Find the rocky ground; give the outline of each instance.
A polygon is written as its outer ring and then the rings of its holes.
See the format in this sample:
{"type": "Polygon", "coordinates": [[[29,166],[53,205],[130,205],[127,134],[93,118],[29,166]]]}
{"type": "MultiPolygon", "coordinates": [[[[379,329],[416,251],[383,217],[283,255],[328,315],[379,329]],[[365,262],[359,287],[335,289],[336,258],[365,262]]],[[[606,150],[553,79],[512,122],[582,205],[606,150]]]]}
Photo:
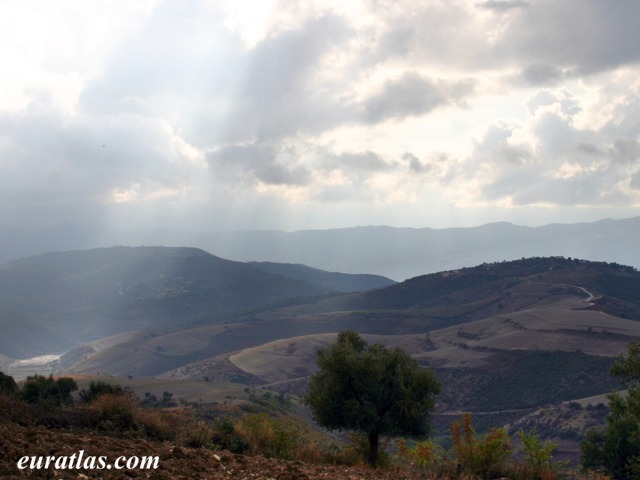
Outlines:
{"type": "Polygon", "coordinates": [[[412,479],[423,478],[416,472],[378,471],[365,467],[349,467],[307,464],[299,461],[286,461],[255,456],[235,455],[228,452],[218,452],[206,449],[193,449],[175,446],[167,442],[160,442],[131,438],[117,438],[86,431],[73,432],[60,430],[52,430],[41,427],[25,427],[10,423],[0,423],[0,479],[76,479],[99,478],[103,479],[140,478],[167,479],[235,479],[258,480],[314,480],[318,479],[371,480],[412,479]],[[17,462],[24,456],[67,456],[76,455],[83,449],[85,461],[90,456],[106,456],[110,463],[120,456],[159,456],[158,468],[153,470],[134,469],[130,470],[93,470],[82,468],[64,469],[18,469],[17,462]]]}

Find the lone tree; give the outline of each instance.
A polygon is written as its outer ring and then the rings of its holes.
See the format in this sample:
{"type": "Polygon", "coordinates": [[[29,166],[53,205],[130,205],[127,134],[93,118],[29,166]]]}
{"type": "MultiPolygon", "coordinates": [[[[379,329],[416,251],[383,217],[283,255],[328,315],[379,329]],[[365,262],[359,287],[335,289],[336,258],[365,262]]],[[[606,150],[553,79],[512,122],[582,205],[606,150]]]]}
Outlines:
{"type": "Polygon", "coordinates": [[[309,391],[305,398],[317,423],[331,430],[353,430],[367,435],[369,445],[367,460],[372,465],[376,465],[380,435],[407,435],[424,438],[429,432],[429,414],[434,408],[434,395],[440,393],[440,385],[431,371],[419,366],[418,362],[399,348],[389,349],[380,344],[369,346],[355,331],[347,330],[339,334],[337,342],[331,346],[317,351],[318,370],[309,380],[309,391]]]}

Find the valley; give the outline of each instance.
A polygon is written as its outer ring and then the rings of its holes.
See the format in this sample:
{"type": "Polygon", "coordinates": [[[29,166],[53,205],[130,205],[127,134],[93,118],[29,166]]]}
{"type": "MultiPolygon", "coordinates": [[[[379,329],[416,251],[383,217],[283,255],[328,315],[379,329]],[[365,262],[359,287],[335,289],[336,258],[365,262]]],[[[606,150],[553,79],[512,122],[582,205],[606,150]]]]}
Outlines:
{"type": "Polygon", "coordinates": [[[640,339],[640,274],[633,267],[557,257],[535,258],[495,263],[419,276],[398,284],[382,277],[338,276],[296,266],[256,266],[223,260],[201,251],[151,248],[127,249],[121,248],[45,255],[0,267],[4,304],[14,307],[0,315],[20,315],[39,325],[30,335],[13,336],[8,328],[1,351],[3,368],[18,379],[37,372],[69,375],[82,381],[99,378],[129,386],[138,394],[170,392],[176,402],[232,404],[246,402],[250,390],[289,396],[295,402],[306,390],[308,377],[315,371],[316,351],[334,341],[339,330],[355,329],[367,342],[399,347],[435,371],[443,385],[434,416],[434,435],[444,441],[453,418],[470,411],[480,432],[497,425],[536,427],[544,436],[561,442],[561,454],[575,462],[585,429],[602,423],[606,409],[602,395],[621,387],[609,374],[609,367],[630,341],[640,339]],[[68,341],[66,352],[50,362],[20,359],[17,350],[45,360],[37,328],[53,332],[51,349],[60,352],[59,336],[68,341]],[[370,289],[372,279],[380,285],[370,289]]]}

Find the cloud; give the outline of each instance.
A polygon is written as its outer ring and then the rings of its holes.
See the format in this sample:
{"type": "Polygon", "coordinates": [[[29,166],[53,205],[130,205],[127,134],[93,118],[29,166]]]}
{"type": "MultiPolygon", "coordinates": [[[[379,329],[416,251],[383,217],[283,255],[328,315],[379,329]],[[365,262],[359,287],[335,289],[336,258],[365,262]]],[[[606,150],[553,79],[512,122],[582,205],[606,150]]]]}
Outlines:
{"type": "Polygon", "coordinates": [[[630,164],[636,164],[640,163],[640,143],[638,140],[627,138],[619,138],[614,140],[610,150],[610,156],[615,161],[630,164]]]}
{"type": "Polygon", "coordinates": [[[410,71],[403,74],[400,78],[387,81],[379,92],[369,98],[364,102],[365,120],[370,123],[376,123],[391,119],[402,119],[406,117],[426,114],[439,107],[458,103],[472,91],[472,83],[468,81],[447,83],[442,81],[434,81],[414,72],[410,71]]]}
{"type": "Polygon", "coordinates": [[[295,148],[285,148],[278,145],[266,143],[254,143],[246,145],[233,145],[224,147],[207,155],[207,161],[212,172],[221,179],[238,184],[251,185],[257,182],[269,185],[305,185],[309,183],[310,173],[306,167],[300,164],[295,148]]]}
{"type": "Polygon", "coordinates": [[[535,86],[554,85],[561,81],[566,75],[563,70],[551,65],[543,64],[532,64],[527,66],[522,70],[521,75],[525,83],[530,86],[535,86]]]}
{"type": "Polygon", "coordinates": [[[292,29],[276,32],[252,48],[246,49],[238,35],[229,31],[218,14],[201,17],[194,1],[190,8],[169,2],[156,12],[144,30],[129,43],[123,44],[113,58],[105,76],[91,84],[83,93],[82,103],[87,112],[94,114],[114,114],[145,109],[149,114],[163,116],[181,128],[187,141],[202,148],[216,147],[220,143],[242,143],[278,139],[301,132],[318,132],[339,125],[343,108],[334,96],[317,84],[323,57],[350,35],[349,27],[342,18],[328,14],[308,21],[292,29]],[[179,22],[173,20],[177,14],[179,22]]]}
{"type": "Polygon", "coordinates": [[[526,1],[518,0],[490,0],[477,4],[478,7],[490,10],[501,11],[506,11],[517,8],[521,8],[530,6],[530,2],[526,1]]]}
{"type": "Polygon", "coordinates": [[[126,115],[96,119],[84,115],[65,120],[53,112],[44,110],[26,115],[1,115],[0,157],[4,159],[0,164],[0,203],[29,218],[38,215],[41,221],[72,218],[90,223],[97,220],[96,212],[103,211],[115,202],[123,202],[153,200],[158,202],[186,193],[192,180],[202,169],[201,158],[163,120],[133,115],[126,115]]]}
{"type": "Polygon", "coordinates": [[[71,1],[72,8],[52,9],[39,0],[28,0],[28,8],[0,6],[0,52],[7,60],[0,70],[0,198],[5,206],[0,221],[13,209],[26,218],[100,218],[120,212],[174,212],[173,216],[242,211],[253,207],[280,223],[283,204],[294,218],[306,218],[305,208],[352,204],[387,205],[388,220],[393,222],[392,205],[400,205],[407,219],[412,203],[417,224],[423,222],[421,213],[437,199],[461,206],[602,206],[639,204],[640,131],[639,34],[635,25],[640,3],[628,0],[607,3],[597,0],[505,0],[433,2],[398,1],[328,2],[288,2],[251,8],[252,3],[154,0],[125,4],[100,3],[85,24],[86,7],[71,1]],[[19,30],[11,19],[23,21],[19,30]]]}
{"type": "Polygon", "coordinates": [[[635,19],[640,15],[640,3],[633,0],[621,0],[613,3],[596,0],[574,0],[559,2],[551,0],[541,0],[531,4],[529,8],[517,10],[506,25],[499,42],[505,45],[505,50],[511,51],[511,56],[529,64],[550,66],[560,69],[575,69],[578,74],[587,75],[626,65],[637,64],[640,59],[640,51],[635,47],[640,41],[640,31],[637,27],[635,19]]]}
{"type": "Polygon", "coordinates": [[[408,163],[410,171],[414,173],[419,174],[428,171],[431,167],[427,164],[425,164],[419,160],[417,156],[409,152],[405,152],[402,156],[402,159],[408,163]]]}
{"type": "Polygon", "coordinates": [[[467,201],[490,202],[519,206],[532,205],[615,205],[634,204],[639,198],[635,189],[640,168],[640,146],[635,132],[630,138],[618,119],[621,111],[632,107],[625,98],[609,114],[609,118],[597,129],[581,125],[578,121],[583,112],[578,100],[565,90],[554,91],[545,90],[533,95],[528,104],[530,115],[525,124],[503,123],[491,125],[480,140],[476,141],[472,153],[457,165],[459,175],[454,178],[454,183],[466,176],[467,201]]]}
{"type": "Polygon", "coordinates": [[[327,152],[323,152],[322,164],[324,169],[337,169],[364,172],[369,172],[384,171],[393,167],[378,154],[370,150],[362,152],[345,152],[338,154],[327,152]]]}

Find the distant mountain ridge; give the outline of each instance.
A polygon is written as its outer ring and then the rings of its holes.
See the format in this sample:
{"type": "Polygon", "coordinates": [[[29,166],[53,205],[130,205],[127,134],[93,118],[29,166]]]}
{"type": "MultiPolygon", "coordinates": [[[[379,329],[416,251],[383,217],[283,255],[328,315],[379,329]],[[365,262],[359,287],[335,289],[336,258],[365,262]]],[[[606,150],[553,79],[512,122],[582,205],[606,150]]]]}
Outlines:
{"type": "Polygon", "coordinates": [[[640,251],[637,247],[637,240],[640,236],[640,217],[617,220],[607,219],[589,223],[553,224],[537,227],[525,227],[503,222],[467,228],[400,228],[381,226],[370,226],[325,230],[307,230],[291,232],[261,230],[224,232],[206,234],[166,229],[120,232],[113,230],[69,224],[34,232],[0,227],[0,262],[45,252],[123,245],[135,245],[194,246],[230,260],[300,264],[332,272],[378,274],[397,280],[402,280],[423,274],[455,269],[488,262],[534,257],[564,256],[589,260],[613,262],[640,267],[640,251]]]}

